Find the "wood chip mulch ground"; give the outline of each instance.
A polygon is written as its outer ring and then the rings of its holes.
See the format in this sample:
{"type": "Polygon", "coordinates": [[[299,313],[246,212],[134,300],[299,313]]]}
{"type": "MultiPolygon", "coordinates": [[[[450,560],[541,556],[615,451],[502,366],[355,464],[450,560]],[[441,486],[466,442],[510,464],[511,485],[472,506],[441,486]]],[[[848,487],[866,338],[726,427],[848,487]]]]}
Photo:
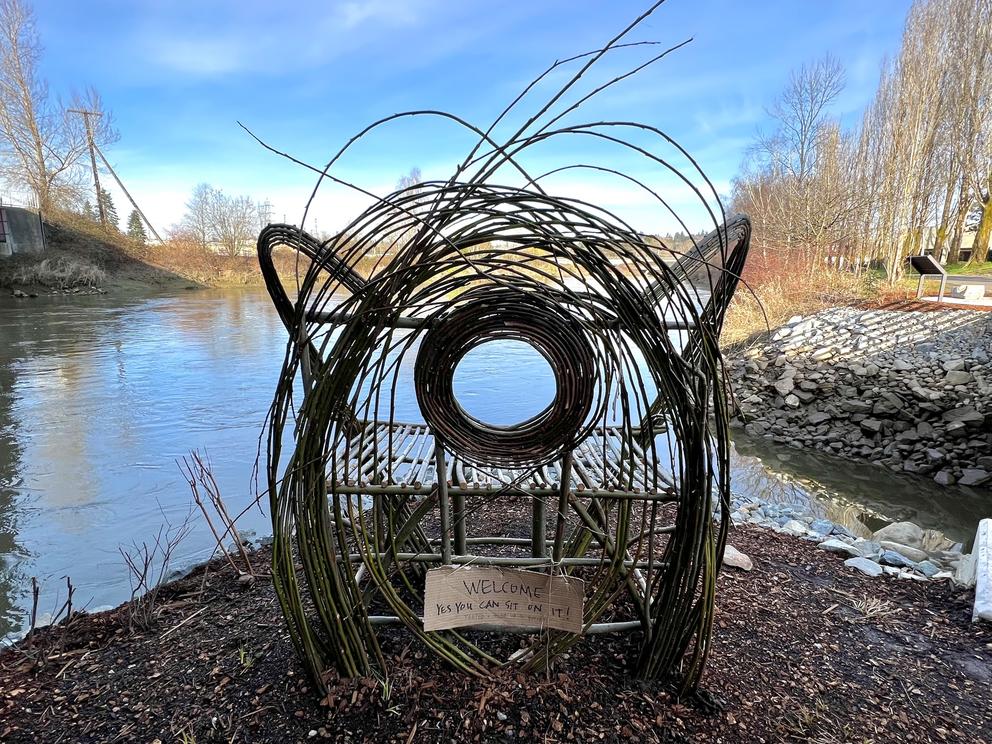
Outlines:
{"type": "Polygon", "coordinates": [[[263,578],[247,584],[236,580],[232,570],[217,563],[163,589],[158,617],[148,630],[130,630],[128,605],[36,634],[34,641],[0,653],[0,742],[282,742],[322,740],[383,742],[494,741],[777,742],[992,742],[992,628],[970,622],[970,595],[943,583],[923,584],[890,578],[869,579],[843,566],[841,560],[799,540],[750,527],[733,531],[732,543],[755,560],[750,574],[727,568],[719,580],[715,641],[701,693],[680,701],[663,685],[633,681],[624,667],[637,637],[628,635],[596,636],[578,646],[547,675],[527,677],[507,667],[482,680],[455,673],[427,656],[398,628],[382,634],[384,649],[391,662],[389,678],[332,679],[332,693],[320,700],[307,682],[287,636],[270,582],[263,578]]]}

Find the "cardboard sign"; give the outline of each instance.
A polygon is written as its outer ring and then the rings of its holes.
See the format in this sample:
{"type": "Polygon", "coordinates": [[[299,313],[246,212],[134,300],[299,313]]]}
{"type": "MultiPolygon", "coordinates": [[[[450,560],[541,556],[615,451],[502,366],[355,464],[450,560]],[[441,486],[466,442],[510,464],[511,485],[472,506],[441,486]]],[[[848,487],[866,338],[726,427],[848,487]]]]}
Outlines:
{"type": "Polygon", "coordinates": [[[577,633],[581,633],[583,622],[584,583],[581,579],[510,568],[454,566],[444,566],[426,572],[424,628],[429,631],[476,625],[489,625],[501,627],[551,628],[577,633]]]}

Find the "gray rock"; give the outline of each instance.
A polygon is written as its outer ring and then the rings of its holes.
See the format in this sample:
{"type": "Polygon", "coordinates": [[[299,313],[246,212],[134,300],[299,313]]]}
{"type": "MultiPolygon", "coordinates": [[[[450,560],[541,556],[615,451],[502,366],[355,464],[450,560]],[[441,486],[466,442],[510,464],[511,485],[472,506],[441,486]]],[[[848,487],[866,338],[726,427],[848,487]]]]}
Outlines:
{"type": "Polygon", "coordinates": [[[873,404],[870,402],[862,400],[851,399],[849,400],[840,401],[839,408],[850,413],[868,413],[872,410],[873,404]]]}
{"type": "Polygon", "coordinates": [[[863,557],[860,552],[856,547],[835,538],[830,538],[819,543],[818,548],[829,552],[836,553],[853,557],[863,557]]]}
{"type": "Polygon", "coordinates": [[[875,532],[873,536],[874,540],[880,543],[883,541],[888,541],[911,547],[921,548],[923,541],[923,531],[919,526],[911,522],[897,522],[888,525],[875,532]]]}
{"type": "Polygon", "coordinates": [[[784,397],[785,396],[791,393],[795,386],[794,381],[792,377],[785,377],[773,383],[773,386],[778,393],[784,397]]]}
{"type": "Polygon", "coordinates": [[[951,471],[945,469],[945,470],[938,471],[934,477],[934,481],[941,485],[947,486],[955,484],[957,480],[951,471]]]}
{"type": "Polygon", "coordinates": [[[857,549],[860,556],[874,559],[881,553],[881,544],[872,540],[866,540],[862,538],[858,538],[854,543],[854,547],[857,549]]]}
{"type": "Polygon", "coordinates": [[[979,486],[984,485],[992,479],[992,474],[983,469],[973,468],[963,468],[961,477],[958,481],[959,485],[972,486],[979,486]]]}
{"type": "Polygon", "coordinates": [[[726,544],[722,560],[723,565],[729,566],[740,569],[744,571],[751,571],[753,567],[753,562],[748,556],[729,544],[726,544]]]}
{"type": "Polygon", "coordinates": [[[873,406],[872,412],[877,415],[889,415],[894,414],[903,409],[905,404],[899,396],[889,391],[882,391],[873,406]]]}
{"type": "Polygon", "coordinates": [[[963,371],[949,371],[946,375],[943,381],[945,385],[964,385],[972,382],[974,379],[971,373],[963,371]]]}
{"type": "Polygon", "coordinates": [[[965,360],[958,358],[944,361],[941,366],[947,372],[952,372],[965,369],[965,360]]]}
{"type": "Polygon", "coordinates": [[[745,425],[745,430],[750,436],[760,437],[765,435],[767,428],[765,425],[759,422],[753,422],[745,425]]]}
{"type": "Polygon", "coordinates": [[[853,557],[844,561],[844,565],[855,569],[866,575],[873,577],[879,576],[883,573],[883,569],[879,564],[864,557],[853,557]]]}
{"type": "Polygon", "coordinates": [[[916,568],[922,573],[929,578],[931,578],[941,572],[941,568],[928,559],[923,561],[919,562],[916,568]]]}
{"type": "Polygon", "coordinates": [[[920,562],[928,559],[928,554],[923,550],[887,540],[880,541],[881,547],[885,550],[897,552],[913,562],[920,562]]]}
{"type": "Polygon", "coordinates": [[[791,519],[782,526],[782,531],[788,533],[796,535],[806,535],[806,525],[794,519],[791,519]]]}
{"type": "Polygon", "coordinates": [[[824,519],[818,519],[811,522],[809,526],[809,530],[819,535],[830,535],[834,528],[834,525],[832,521],[824,519]]]}
{"type": "Polygon", "coordinates": [[[879,433],[882,427],[882,422],[877,419],[872,418],[868,418],[861,421],[860,425],[862,429],[873,434],[879,433]]]}
{"type": "Polygon", "coordinates": [[[914,562],[897,552],[890,550],[883,550],[879,559],[879,563],[886,565],[895,567],[910,568],[916,566],[914,562]]]}
{"type": "Polygon", "coordinates": [[[966,424],[980,424],[984,422],[985,416],[979,412],[972,406],[964,406],[946,411],[942,414],[942,419],[947,422],[958,422],[966,424]]]}
{"type": "Polygon", "coordinates": [[[832,419],[834,417],[829,413],[820,411],[816,411],[807,416],[807,421],[813,425],[818,425],[832,419]]]}
{"type": "Polygon", "coordinates": [[[800,404],[800,399],[794,394],[790,394],[785,396],[784,401],[786,405],[792,408],[798,408],[800,404]]]}

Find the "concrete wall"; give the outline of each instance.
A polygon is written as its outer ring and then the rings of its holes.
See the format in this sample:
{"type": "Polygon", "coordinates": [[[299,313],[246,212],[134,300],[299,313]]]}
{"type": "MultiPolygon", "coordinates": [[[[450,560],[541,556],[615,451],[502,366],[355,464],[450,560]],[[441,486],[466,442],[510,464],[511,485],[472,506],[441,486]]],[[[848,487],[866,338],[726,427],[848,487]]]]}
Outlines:
{"type": "Polygon", "coordinates": [[[5,216],[6,242],[0,242],[0,258],[16,254],[41,253],[45,245],[41,222],[38,214],[32,210],[10,206],[1,206],[5,216]]]}

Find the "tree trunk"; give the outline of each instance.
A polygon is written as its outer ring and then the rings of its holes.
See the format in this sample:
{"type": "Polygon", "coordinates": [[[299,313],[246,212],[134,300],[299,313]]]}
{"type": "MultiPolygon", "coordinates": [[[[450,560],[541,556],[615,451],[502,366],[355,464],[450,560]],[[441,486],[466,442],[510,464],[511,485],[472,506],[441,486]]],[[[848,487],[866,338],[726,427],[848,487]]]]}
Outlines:
{"type": "Polygon", "coordinates": [[[970,198],[970,194],[967,185],[963,184],[960,192],[952,235],[951,243],[945,265],[958,262],[960,258],[960,250],[963,237],[965,222],[970,198]]]}
{"type": "Polygon", "coordinates": [[[945,258],[944,254],[948,236],[954,195],[957,185],[953,180],[949,180],[945,193],[945,197],[939,223],[936,227],[933,255],[936,261],[943,263],[945,258]]]}
{"type": "Polygon", "coordinates": [[[981,216],[973,245],[972,254],[969,263],[976,263],[985,262],[989,251],[990,239],[992,236],[992,193],[989,197],[983,202],[981,216]]]}

